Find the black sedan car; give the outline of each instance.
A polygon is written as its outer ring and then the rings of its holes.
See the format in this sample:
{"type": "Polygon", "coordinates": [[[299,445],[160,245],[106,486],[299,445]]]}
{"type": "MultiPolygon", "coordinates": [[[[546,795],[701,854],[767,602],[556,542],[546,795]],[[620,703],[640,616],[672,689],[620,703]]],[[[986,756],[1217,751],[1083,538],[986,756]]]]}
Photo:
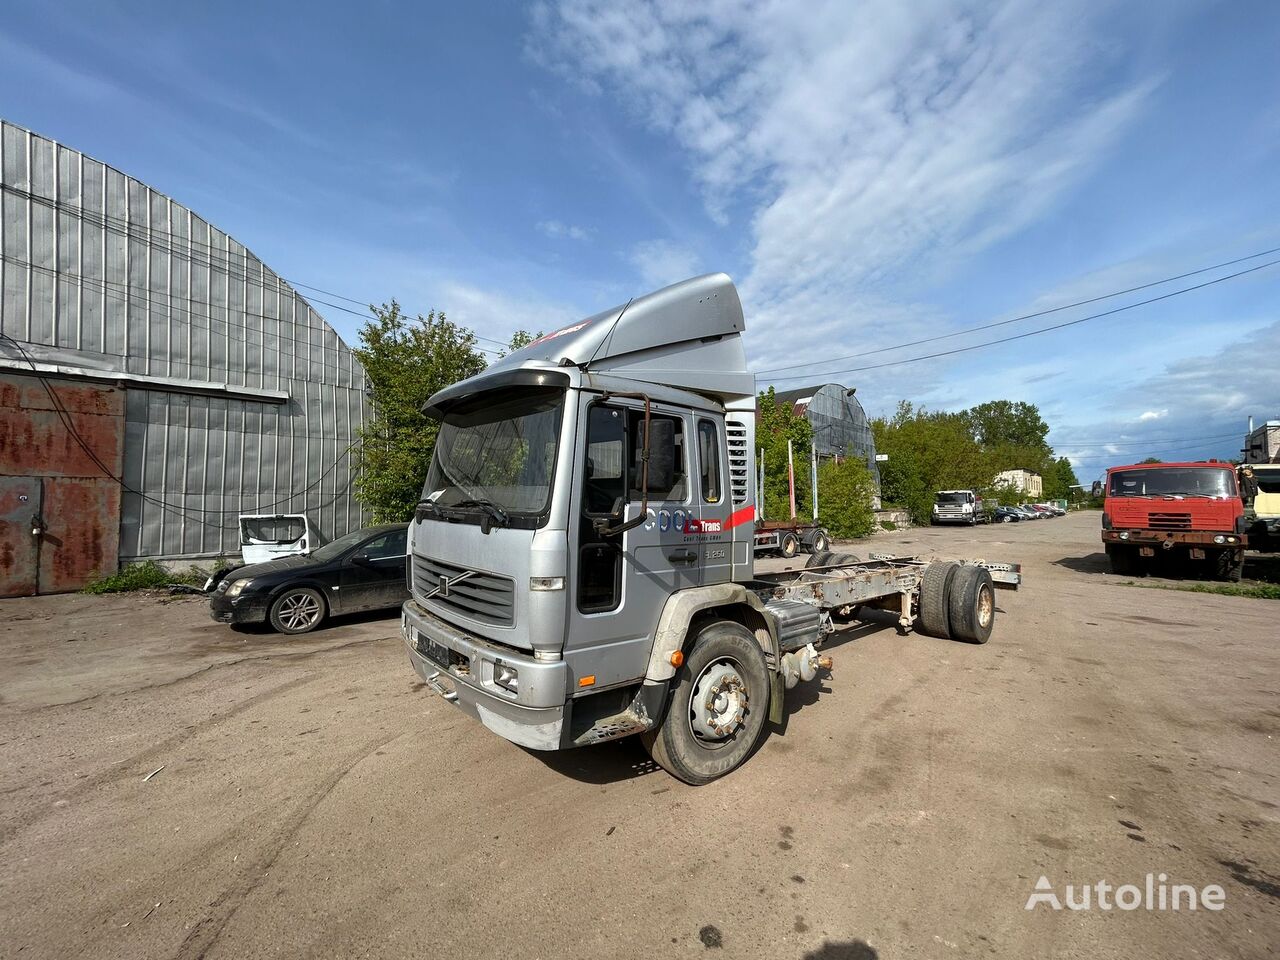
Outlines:
{"type": "Polygon", "coordinates": [[[276,631],[286,634],[302,634],[318,627],[329,616],[375,609],[398,607],[408,596],[406,584],[406,549],[407,523],[368,527],[333,541],[306,555],[293,556],[233,569],[217,583],[210,601],[212,618],[216,621],[238,625],[268,622],[276,631]]]}
{"type": "Polygon", "coordinates": [[[998,506],[993,513],[993,520],[996,522],[1021,522],[1024,518],[1021,513],[1012,507],[1004,506],[998,506]]]}

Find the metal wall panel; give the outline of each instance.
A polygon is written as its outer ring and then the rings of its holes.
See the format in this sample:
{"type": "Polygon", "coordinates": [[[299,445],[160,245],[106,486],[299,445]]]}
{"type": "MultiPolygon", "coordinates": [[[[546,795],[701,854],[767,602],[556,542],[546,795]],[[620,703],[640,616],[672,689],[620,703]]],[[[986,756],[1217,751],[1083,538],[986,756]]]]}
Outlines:
{"type": "Polygon", "coordinates": [[[0,122],[0,329],[41,361],[148,377],[182,378],[216,391],[221,385],[284,392],[291,398],[282,405],[239,398],[132,388],[127,393],[123,484],[121,524],[120,558],[207,556],[237,552],[236,515],[243,511],[309,512],[327,537],[340,535],[368,520],[351,493],[350,447],[370,411],[363,372],[349,348],[306,300],[240,243],[166,196],[114,169],[14,125],[0,122]]]}

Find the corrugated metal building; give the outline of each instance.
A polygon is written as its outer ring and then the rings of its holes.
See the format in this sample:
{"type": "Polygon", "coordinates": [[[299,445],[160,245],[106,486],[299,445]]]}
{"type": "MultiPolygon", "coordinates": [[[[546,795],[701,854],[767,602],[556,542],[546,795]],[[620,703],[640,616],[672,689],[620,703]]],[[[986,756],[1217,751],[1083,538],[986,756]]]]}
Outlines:
{"type": "Polygon", "coordinates": [[[835,383],[829,383],[787,391],[775,391],[775,399],[780,404],[791,404],[797,414],[803,415],[809,422],[813,431],[813,440],[820,457],[834,457],[855,456],[865,460],[878,488],[880,484],[879,470],[875,457],[874,437],[864,410],[855,395],[855,390],[835,383]]]}
{"type": "Polygon", "coordinates": [[[340,535],[366,522],[351,486],[356,432],[370,414],[363,370],[345,343],[304,298],[237,241],[163,194],[103,163],[17,126],[0,122],[0,543],[0,596],[71,589],[125,560],[197,558],[239,553],[237,515],[242,512],[308,513],[327,537],[340,535]],[[45,526],[43,537],[31,533],[37,515],[45,526]]]}

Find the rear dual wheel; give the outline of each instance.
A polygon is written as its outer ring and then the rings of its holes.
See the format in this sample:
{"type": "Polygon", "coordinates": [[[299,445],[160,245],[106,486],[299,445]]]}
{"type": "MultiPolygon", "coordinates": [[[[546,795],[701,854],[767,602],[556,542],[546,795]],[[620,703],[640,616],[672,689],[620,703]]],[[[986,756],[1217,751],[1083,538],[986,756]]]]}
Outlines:
{"type": "Polygon", "coordinates": [[[928,565],[921,583],[918,615],[922,631],[937,637],[981,644],[989,639],[995,620],[994,584],[989,572],[985,567],[946,562],[935,562],[928,565]]]}

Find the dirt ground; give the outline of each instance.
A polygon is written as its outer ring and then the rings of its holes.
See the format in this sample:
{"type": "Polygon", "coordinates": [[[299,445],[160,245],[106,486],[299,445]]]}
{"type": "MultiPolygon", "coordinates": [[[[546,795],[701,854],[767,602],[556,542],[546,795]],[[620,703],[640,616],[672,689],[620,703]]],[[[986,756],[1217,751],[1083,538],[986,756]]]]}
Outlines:
{"type": "Polygon", "coordinates": [[[1024,589],[1002,594],[994,636],[984,647],[898,634],[887,618],[834,637],[832,676],[790,692],[785,720],[744,768],[706,788],[687,788],[653,766],[635,740],[542,756],[501,741],[415,681],[392,617],[340,622],[301,640],[235,633],[210,621],[201,599],[62,596],[0,602],[0,958],[720,956],[786,958],[1275,957],[1280,937],[1280,602],[1131,587],[1103,570],[1096,513],[992,528],[928,529],[881,535],[873,547],[1022,562],[1024,589]],[[1024,909],[1041,875],[1064,897],[1066,885],[1143,883],[1147,873],[1227,893],[1221,912],[1024,909]]]}

